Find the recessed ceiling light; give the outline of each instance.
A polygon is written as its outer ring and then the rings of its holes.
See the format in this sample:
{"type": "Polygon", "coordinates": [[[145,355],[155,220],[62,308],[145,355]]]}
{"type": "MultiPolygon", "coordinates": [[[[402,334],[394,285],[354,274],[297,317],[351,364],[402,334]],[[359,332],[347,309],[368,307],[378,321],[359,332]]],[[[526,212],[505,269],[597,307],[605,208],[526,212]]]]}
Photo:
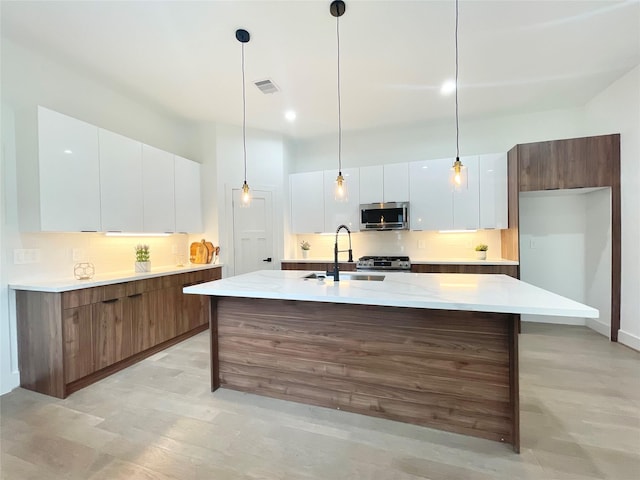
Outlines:
{"type": "Polygon", "coordinates": [[[455,82],[451,80],[446,80],[443,84],[441,88],[440,93],[444,95],[448,95],[454,92],[456,88],[455,82]]]}
{"type": "Polygon", "coordinates": [[[294,111],[290,110],[285,113],[285,117],[287,121],[293,122],[296,118],[296,114],[294,111]]]}
{"type": "Polygon", "coordinates": [[[62,152],[66,154],[71,154],[73,153],[72,150],[68,149],[66,149],[62,152]]]}

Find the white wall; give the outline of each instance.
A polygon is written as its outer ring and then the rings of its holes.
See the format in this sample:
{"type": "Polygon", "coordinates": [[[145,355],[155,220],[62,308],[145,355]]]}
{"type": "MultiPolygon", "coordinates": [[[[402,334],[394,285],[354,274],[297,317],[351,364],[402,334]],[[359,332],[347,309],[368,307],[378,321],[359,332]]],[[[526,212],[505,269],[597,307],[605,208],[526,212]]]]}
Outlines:
{"type": "Polygon", "coordinates": [[[621,326],[619,332],[619,341],[633,348],[640,350],[640,181],[640,65],[607,88],[586,105],[585,110],[586,127],[583,135],[591,135],[609,133],[621,133],[621,184],[622,206],[622,279],[621,302],[621,326]]]}
{"type": "Polygon", "coordinates": [[[611,260],[612,256],[611,249],[611,188],[605,188],[596,190],[585,195],[586,204],[585,219],[586,223],[585,242],[585,303],[599,310],[600,314],[598,319],[586,319],[587,326],[610,338],[611,328],[611,260]]]}
{"type": "MultiPolygon", "coordinates": [[[[585,265],[586,223],[586,194],[574,194],[563,195],[557,192],[538,194],[520,194],[520,272],[521,280],[582,303],[585,301],[585,265]]],[[[579,325],[585,325],[585,320],[581,318],[534,315],[521,315],[522,321],[530,321],[579,325]]]]}
{"type": "MultiPolygon", "coordinates": [[[[284,186],[285,156],[283,135],[247,128],[247,182],[252,190],[273,190],[273,205],[274,259],[282,258],[284,250],[284,211],[285,207],[284,186]]],[[[218,213],[218,226],[221,249],[221,261],[226,264],[228,275],[234,275],[233,248],[233,216],[231,196],[232,189],[241,189],[244,177],[242,130],[240,126],[216,124],[215,128],[217,169],[216,181],[218,213]]]]}
{"type": "MultiPolygon", "coordinates": [[[[16,110],[33,109],[39,104],[88,122],[197,161],[202,150],[198,135],[193,125],[154,109],[140,99],[133,99],[114,89],[3,38],[1,47],[2,67],[1,76],[2,124],[2,194],[0,198],[2,212],[0,266],[2,272],[0,278],[0,393],[7,392],[18,384],[16,341],[15,297],[7,288],[8,283],[24,278],[71,276],[74,262],[71,255],[73,247],[84,250],[99,272],[124,270],[130,268],[133,257],[133,245],[142,239],[110,239],[94,234],[21,234],[18,230],[17,218],[16,161],[14,119],[16,110]],[[38,264],[13,265],[13,250],[18,248],[40,249],[41,260],[38,264]]],[[[183,234],[170,237],[143,240],[152,245],[152,262],[157,265],[174,264],[173,247],[187,253],[187,238],[183,234]]],[[[216,203],[205,206],[205,211],[218,209],[216,203]]]]}
{"type": "MultiPolygon", "coordinates": [[[[455,157],[455,126],[453,122],[431,122],[421,124],[363,131],[351,131],[343,132],[343,144],[342,163],[344,168],[455,157]]],[[[583,122],[583,109],[566,109],[523,115],[515,115],[478,119],[461,119],[460,134],[461,155],[466,155],[505,152],[518,143],[522,143],[580,136],[583,122]]],[[[294,141],[294,172],[314,171],[337,168],[337,135],[294,141]]]]}
{"type": "MultiPolygon", "coordinates": [[[[370,232],[360,232],[352,234],[352,243],[354,260],[361,256],[372,255],[402,255],[409,256],[413,261],[426,260],[444,260],[459,259],[476,260],[475,246],[481,243],[488,245],[487,260],[500,259],[500,230],[482,230],[477,232],[451,233],[400,231],[370,232]]],[[[332,260],[335,240],[335,234],[295,235],[295,246],[288,259],[302,259],[300,244],[303,240],[308,241],[311,245],[308,258],[315,260],[332,260]]],[[[340,249],[345,249],[346,239],[340,238],[340,249]]],[[[339,260],[346,261],[347,255],[342,253],[339,260]]]]}

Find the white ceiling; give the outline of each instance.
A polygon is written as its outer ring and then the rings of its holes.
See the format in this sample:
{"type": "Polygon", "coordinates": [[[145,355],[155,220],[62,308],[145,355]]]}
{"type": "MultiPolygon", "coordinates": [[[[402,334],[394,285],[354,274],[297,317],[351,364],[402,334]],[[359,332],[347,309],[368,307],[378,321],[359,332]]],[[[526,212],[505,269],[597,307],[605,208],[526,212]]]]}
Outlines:
{"type": "MultiPolygon", "coordinates": [[[[240,43],[235,39],[235,29],[246,28],[252,37],[245,49],[247,83],[247,126],[282,132],[293,137],[320,135],[337,131],[336,52],[336,19],[329,14],[329,1],[150,1],[2,2],[2,35],[46,54],[76,68],[125,93],[185,120],[242,123],[240,43]],[[248,82],[270,77],[282,90],[278,94],[264,95],[248,82]],[[282,118],[286,109],[296,110],[298,117],[293,125],[282,118]]],[[[640,1],[468,0],[460,1],[460,77],[459,97],[461,118],[537,111],[582,105],[640,62],[640,1]]],[[[342,121],[345,131],[452,118],[454,113],[453,96],[444,97],[438,92],[443,81],[454,76],[454,1],[346,0],[347,11],[340,21],[342,80],[342,121]]]]}

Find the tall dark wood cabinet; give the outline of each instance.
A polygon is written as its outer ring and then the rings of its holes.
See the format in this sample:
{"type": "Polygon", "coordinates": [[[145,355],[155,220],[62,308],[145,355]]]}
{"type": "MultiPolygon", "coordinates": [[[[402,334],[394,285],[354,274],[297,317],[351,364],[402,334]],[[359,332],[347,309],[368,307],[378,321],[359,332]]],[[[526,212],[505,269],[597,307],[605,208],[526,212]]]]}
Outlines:
{"type": "Polygon", "coordinates": [[[512,201],[518,201],[512,191],[512,183],[517,182],[518,192],[601,187],[611,187],[611,328],[610,337],[612,341],[617,341],[620,324],[621,276],[621,201],[620,178],[620,134],[606,135],[521,144],[517,145],[509,152],[508,163],[509,193],[509,229],[501,232],[503,258],[519,260],[519,251],[513,256],[519,238],[518,225],[511,221],[514,217],[519,224],[519,218],[511,211],[512,201]]]}

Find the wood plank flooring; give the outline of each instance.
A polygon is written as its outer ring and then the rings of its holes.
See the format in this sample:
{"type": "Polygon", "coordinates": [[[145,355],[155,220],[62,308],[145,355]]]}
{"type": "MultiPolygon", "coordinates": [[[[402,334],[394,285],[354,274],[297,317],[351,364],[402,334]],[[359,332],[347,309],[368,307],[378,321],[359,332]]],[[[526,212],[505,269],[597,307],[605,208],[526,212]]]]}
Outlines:
{"type": "Polygon", "coordinates": [[[636,480],[640,471],[640,354],[608,340],[586,328],[525,323],[520,340],[521,455],[514,454],[508,445],[381,419],[221,389],[210,393],[208,331],[200,334],[61,400],[20,389],[0,397],[0,478],[8,480],[47,479],[97,479],[320,480],[418,480],[595,479],[636,480]]]}

